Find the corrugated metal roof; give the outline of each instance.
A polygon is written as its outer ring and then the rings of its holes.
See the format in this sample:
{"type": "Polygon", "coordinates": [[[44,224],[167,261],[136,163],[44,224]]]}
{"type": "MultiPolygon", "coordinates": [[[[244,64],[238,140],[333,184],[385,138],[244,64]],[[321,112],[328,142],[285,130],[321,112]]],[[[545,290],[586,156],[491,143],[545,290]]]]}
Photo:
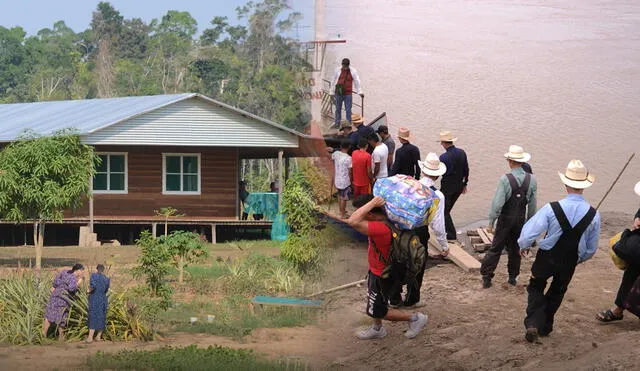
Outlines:
{"type": "Polygon", "coordinates": [[[196,94],[177,94],[175,95],[165,95],[117,98],[43,102],[8,104],[0,104],[0,141],[6,142],[14,140],[25,130],[30,129],[42,135],[49,135],[56,131],[67,128],[74,128],[81,134],[86,134],[167,105],[193,96],[196,94]]]}
{"type": "Polygon", "coordinates": [[[248,147],[297,148],[299,144],[298,136],[294,134],[258,120],[220,106],[200,97],[192,97],[121,122],[83,136],[83,141],[88,144],[97,145],[159,145],[233,147],[248,147]]]}
{"type": "Polygon", "coordinates": [[[0,104],[0,142],[7,142],[15,140],[25,130],[30,129],[42,135],[48,135],[61,129],[72,128],[76,129],[80,135],[90,134],[113,125],[158,109],[174,103],[195,97],[201,98],[210,103],[301,137],[307,136],[291,129],[199,94],[191,93],[182,94],[96,99],[26,103],[8,104],[0,104]]]}

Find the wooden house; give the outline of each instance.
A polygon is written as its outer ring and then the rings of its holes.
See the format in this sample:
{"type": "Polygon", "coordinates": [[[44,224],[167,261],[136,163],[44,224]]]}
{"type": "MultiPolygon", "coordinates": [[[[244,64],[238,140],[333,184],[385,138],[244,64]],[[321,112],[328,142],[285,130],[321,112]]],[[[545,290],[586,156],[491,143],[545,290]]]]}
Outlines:
{"type": "MultiPolygon", "coordinates": [[[[91,181],[94,196],[80,209],[67,214],[62,224],[67,226],[58,238],[48,229],[47,244],[56,244],[75,238],[79,225],[88,225],[97,232],[99,239],[118,238],[130,242],[144,229],[155,228],[163,219],[154,216],[154,211],[170,205],[185,216],[172,219],[173,224],[207,227],[207,237],[216,241],[216,227],[224,225],[267,225],[271,222],[240,221],[239,182],[240,163],[242,159],[267,158],[279,158],[281,164],[290,157],[317,156],[324,148],[322,138],[315,138],[198,94],[183,94],[117,98],[10,104],[0,104],[0,143],[12,142],[27,128],[45,136],[63,128],[75,128],[84,143],[94,146],[96,153],[103,158],[96,175],[91,181]],[[112,227],[125,225],[136,226],[128,229],[129,236],[122,236],[123,229],[112,227]]],[[[13,230],[10,238],[6,232],[0,243],[8,245],[24,242],[13,230]]],[[[284,170],[280,169],[281,185],[284,170]]],[[[14,227],[7,223],[2,228],[8,228],[14,227]]]]}

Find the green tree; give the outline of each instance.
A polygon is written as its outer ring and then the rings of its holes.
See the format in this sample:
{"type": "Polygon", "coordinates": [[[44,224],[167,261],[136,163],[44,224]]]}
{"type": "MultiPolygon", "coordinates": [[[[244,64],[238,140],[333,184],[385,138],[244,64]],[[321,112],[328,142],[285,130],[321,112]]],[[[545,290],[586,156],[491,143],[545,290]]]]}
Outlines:
{"type": "Polygon", "coordinates": [[[75,209],[82,205],[84,199],[90,196],[89,179],[94,175],[97,158],[94,154],[92,147],[81,143],[80,138],[70,130],[63,130],[45,137],[29,132],[25,133],[16,141],[5,147],[0,154],[0,214],[4,219],[18,222],[32,221],[34,225],[34,242],[36,250],[36,269],[41,267],[42,252],[45,224],[49,221],[62,221],[64,210],[75,209]]]}
{"type": "Polygon", "coordinates": [[[97,77],[97,91],[98,97],[111,97],[114,93],[114,50],[117,50],[117,42],[123,23],[123,18],[117,10],[108,2],[100,2],[97,7],[97,11],[93,13],[91,24],[93,39],[97,46],[97,52],[95,56],[95,60],[97,77]]]}
{"type": "Polygon", "coordinates": [[[207,256],[208,252],[205,248],[205,242],[201,239],[199,234],[193,232],[181,231],[174,231],[168,236],[161,237],[160,242],[166,244],[172,258],[173,265],[179,270],[179,283],[184,283],[184,268],[189,264],[194,263],[207,256]]]}
{"type": "Polygon", "coordinates": [[[24,45],[26,33],[21,27],[15,27],[10,29],[0,26],[0,96],[6,96],[3,100],[9,102],[20,101],[25,99],[24,93],[19,92],[20,87],[24,84],[31,69],[32,63],[27,50],[24,45]]]}
{"type": "Polygon", "coordinates": [[[156,239],[149,231],[144,231],[136,242],[141,249],[141,254],[137,261],[141,264],[133,269],[133,273],[135,277],[144,277],[147,285],[152,295],[161,299],[160,305],[161,309],[166,310],[170,306],[172,290],[168,283],[166,277],[170,274],[172,254],[166,243],[163,243],[160,239],[156,239]]]}

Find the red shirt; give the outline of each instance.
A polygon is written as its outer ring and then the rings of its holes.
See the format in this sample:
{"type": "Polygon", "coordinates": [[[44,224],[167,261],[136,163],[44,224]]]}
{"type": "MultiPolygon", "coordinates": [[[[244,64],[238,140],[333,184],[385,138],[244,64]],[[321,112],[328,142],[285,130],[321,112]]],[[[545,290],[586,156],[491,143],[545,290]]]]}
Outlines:
{"type": "Polygon", "coordinates": [[[353,181],[353,185],[358,186],[365,186],[371,184],[370,179],[368,174],[368,170],[371,165],[371,155],[367,152],[359,149],[352,152],[352,161],[353,181]]]}
{"type": "Polygon", "coordinates": [[[385,223],[378,221],[368,221],[368,235],[369,239],[368,254],[368,260],[369,270],[374,274],[378,276],[382,275],[383,271],[387,265],[384,261],[380,260],[380,254],[382,254],[385,260],[388,260],[391,247],[391,239],[392,237],[390,228],[385,223]],[[373,243],[375,243],[375,249],[373,243]]]}

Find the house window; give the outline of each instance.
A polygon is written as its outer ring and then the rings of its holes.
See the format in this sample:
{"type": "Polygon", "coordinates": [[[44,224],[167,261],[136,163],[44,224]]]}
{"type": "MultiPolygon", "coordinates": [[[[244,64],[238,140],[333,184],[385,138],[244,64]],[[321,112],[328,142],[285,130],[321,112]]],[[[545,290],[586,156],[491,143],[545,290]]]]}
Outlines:
{"type": "Polygon", "coordinates": [[[200,194],[200,154],[163,154],[163,194],[200,194]]]}
{"type": "Polygon", "coordinates": [[[127,157],[126,153],[98,153],[97,155],[101,160],[100,164],[97,168],[93,181],[93,193],[127,193],[128,186],[127,175],[127,157]]]}

